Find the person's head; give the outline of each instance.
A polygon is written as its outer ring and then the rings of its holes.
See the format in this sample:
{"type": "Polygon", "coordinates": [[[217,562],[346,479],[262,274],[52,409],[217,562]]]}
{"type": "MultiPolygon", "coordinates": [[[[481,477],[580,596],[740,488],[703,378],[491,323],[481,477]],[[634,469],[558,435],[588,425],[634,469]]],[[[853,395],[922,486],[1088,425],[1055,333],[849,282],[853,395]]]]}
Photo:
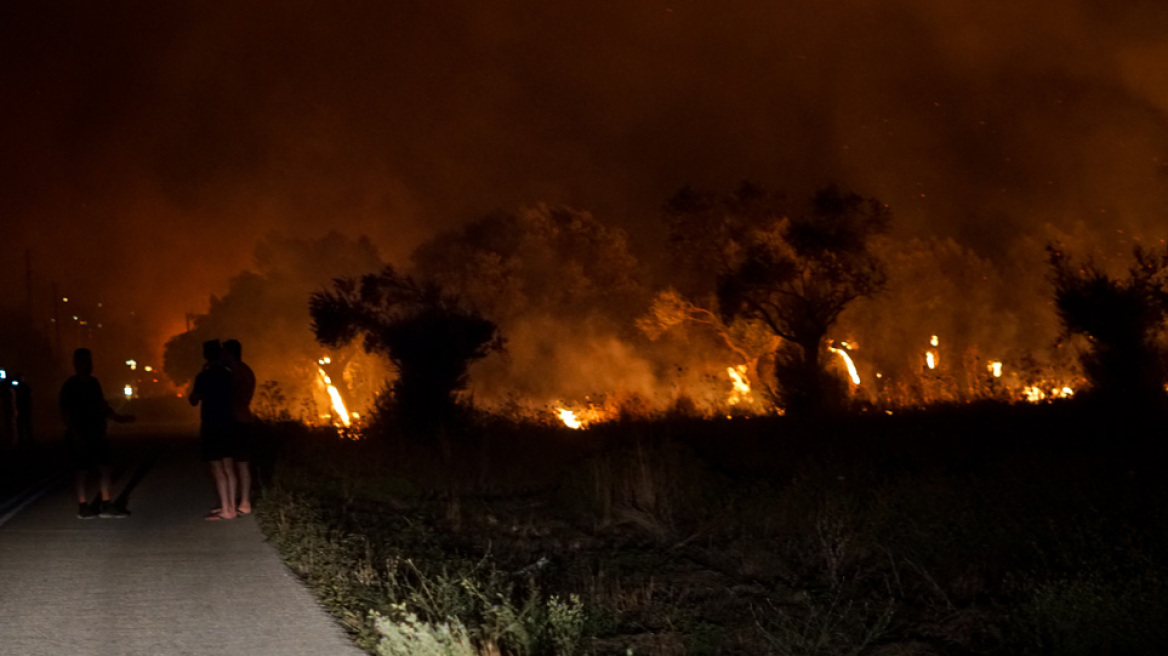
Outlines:
{"type": "Polygon", "coordinates": [[[73,354],[73,365],[76,374],[84,376],[91,375],[93,370],[92,354],[90,350],[86,348],[77,348],[73,354]]]}
{"type": "Polygon", "coordinates": [[[235,339],[231,339],[223,342],[222,347],[224,354],[230,359],[237,362],[242,360],[242,350],[241,343],[235,339]]]}
{"type": "Polygon", "coordinates": [[[203,357],[209,362],[214,362],[220,360],[222,355],[222,347],[218,339],[205,341],[203,344],[203,357]]]}

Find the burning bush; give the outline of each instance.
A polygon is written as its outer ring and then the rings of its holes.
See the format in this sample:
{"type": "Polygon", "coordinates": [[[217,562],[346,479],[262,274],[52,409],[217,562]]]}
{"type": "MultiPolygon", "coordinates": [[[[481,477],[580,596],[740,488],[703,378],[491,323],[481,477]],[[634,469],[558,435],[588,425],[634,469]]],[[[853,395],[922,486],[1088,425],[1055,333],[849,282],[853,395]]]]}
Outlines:
{"type": "Polygon", "coordinates": [[[495,324],[462,306],[435,284],[416,280],[387,266],[379,273],[366,275],[359,279],[337,279],[331,289],[311,295],[310,306],[314,332],[320,343],[336,348],[346,346],[359,336],[363,336],[366,350],[386,355],[397,369],[398,377],[392,388],[398,411],[412,432],[428,433],[438,428],[443,420],[451,415],[456,405],[455,393],[465,388],[470,363],[502,348],[495,324]]]}
{"type": "Polygon", "coordinates": [[[732,195],[714,195],[683,190],[666,205],[674,240],[694,265],[703,264],[717,274],[716,298],[722,317],[728,323],[737,317],[759,322],[786,343],[776,352],[776,373],[786,409],[803,412],[821,410],[832,393],[831,385],[825,386],[821,354],[828,331],[851,301],[877,293],[886,282],[883,267],[868,247],[872,237],[886,231],[891,215],[883,203],[832,187],[821,190],[801,212],[790,212],[780,197],[746,184],[732,195]]]}

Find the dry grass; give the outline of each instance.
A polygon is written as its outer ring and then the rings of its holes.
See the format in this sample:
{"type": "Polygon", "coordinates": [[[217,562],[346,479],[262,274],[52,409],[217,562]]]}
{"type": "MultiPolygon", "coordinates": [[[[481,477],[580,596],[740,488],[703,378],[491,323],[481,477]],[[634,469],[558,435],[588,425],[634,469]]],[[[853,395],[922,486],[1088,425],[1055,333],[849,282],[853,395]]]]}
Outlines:
{"type": "Polygon", "coordinates": [[[437,484],[425,448],[331,441],[303,434],[288,441],[262,511],[265,526],[296,568],[370,645],[367,611],[401,603],[430,623],[458,617],[481,651],[503,654],[558,654],[548,601],[578,595],[584,607],[578,654],[645,654],[959,654],[1164,653],[1168,645],[1168,530],[1168,485],[1160,474],[1168,458],[1138,432],[1139,420],[1117,434],[1110,417],[1089,406],[959,408],[891,419],[861,417],[817,424],[772,420],[628,422],[577,433],[503,423],[479,423],[456,443],[466,468],[452,499],[447,477],[437,484]]]}

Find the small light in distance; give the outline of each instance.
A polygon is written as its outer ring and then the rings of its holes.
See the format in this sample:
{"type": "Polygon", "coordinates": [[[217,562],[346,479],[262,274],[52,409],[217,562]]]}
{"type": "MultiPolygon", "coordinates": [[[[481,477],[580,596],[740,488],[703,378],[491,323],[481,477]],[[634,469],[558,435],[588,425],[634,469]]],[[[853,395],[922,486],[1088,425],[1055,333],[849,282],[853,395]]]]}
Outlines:
{"type": "Polygon", "coordinates": [[[143,367],[145,372],[151,372],[153,371],[153,367],[149,365],[147,365],[143,367]]]}
{"type": "Polygon", "coordinates": [[[0,369],[0,380],[6,380],[7,378],[7,374],[6,370],[2,369],[0,369]]]}
{"type": "Polygon", "coordinates": [[[128,384],[124,386],[124,394],[128,400],[133,397],[133,387],[128,384]]]}

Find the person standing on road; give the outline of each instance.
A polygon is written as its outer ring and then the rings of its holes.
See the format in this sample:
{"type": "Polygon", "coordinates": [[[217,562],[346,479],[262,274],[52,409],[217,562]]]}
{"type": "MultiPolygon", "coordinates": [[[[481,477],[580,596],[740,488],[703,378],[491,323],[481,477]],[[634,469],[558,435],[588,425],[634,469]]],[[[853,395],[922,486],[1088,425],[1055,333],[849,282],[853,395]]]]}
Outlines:
{"type": "Polygon", "coordinates": [[[252,512],[250,496],[251,478],[250,463],[254,446],[253,424],[254,418],[250,409],[250,404],[254,395],[256,384],[254,372],[241,358],[242,347],[238,340],[232,339],[223,343],[224,362],[232,374],[234,438],[234,450],[238,489],[238,502],[236,509],[239,514],[247,515],[252,512]]]}
{"type": "Polygon", "coordinates": [[[93,369],[92,354],[88,348],[78,348],[73,355],[74,374],[63,384],[59,398],[59,405],[66,428],[66,438],[74,459],[76,492],[79,503],[78,518],[89,519],[99,516],[103,518],[125,518],[129,512],[117,507],[111,499],[112,454],[106,434],[108,418],[124,424],[135,420],[134,416],[118,414],[106,401],[99,382],[92,374],[93,369]],[[99,474],[99,496],[91,502],[87,500],[87,476],[95,467],[99,474]]]}
{"type": "Polygon", "coordinates": [[[30,449],[33,443],[32,430],[32,391],[26,379],[18,372],[13,378],[11,384],[15,400],[16,426],[16,433],[18,448],[25,450],[30,449]]]}
{"type": "Polygon", "coordinates": [[[211,340],[203,343],[203,353],[206,363],[195,379],[193,390],[187,397],[192,406],[200,405],[200,431],[202,460],[208,461],[219,499],[219,505],[204,516],[206,520],[234,519],[237,515],[235,500],[237,481],[234,470],[233,419],[233,397],[232,374],[223,361],[222,346],[218,340],[211,340]]]}
{"type": "Polygon", "coordinates": [[[0,369],[0,450],[16,445],[15,416],[15,400],[11,384],[4,370],[0,369]]]}

